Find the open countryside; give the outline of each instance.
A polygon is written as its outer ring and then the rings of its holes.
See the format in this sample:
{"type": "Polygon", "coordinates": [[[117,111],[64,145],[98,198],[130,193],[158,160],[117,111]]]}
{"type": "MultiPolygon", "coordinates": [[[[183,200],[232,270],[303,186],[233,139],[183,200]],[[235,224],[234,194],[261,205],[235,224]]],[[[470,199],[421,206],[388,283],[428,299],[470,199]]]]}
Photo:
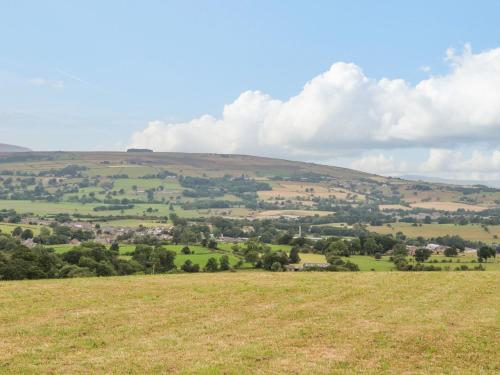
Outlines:
{"type": "Polygon", "coordinates": [[[181,1],[3,1],[0,17],[0,375],[500,375],[500,22],[500,1],[313,1],[181,1]]]}

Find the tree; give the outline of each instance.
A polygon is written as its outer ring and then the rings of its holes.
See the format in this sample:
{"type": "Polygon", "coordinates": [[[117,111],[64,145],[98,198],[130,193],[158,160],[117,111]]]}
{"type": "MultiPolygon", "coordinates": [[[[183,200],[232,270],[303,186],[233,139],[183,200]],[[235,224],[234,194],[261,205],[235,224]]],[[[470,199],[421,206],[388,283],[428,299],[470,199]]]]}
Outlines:
{"type": "Polygon", "coordinates": [[[28,228],[29,229],[25,229],[21,234],[21,237],[23,240],[32,239],[34,235],[32,230],[28,228]]]}
{"type": "Polygon", "coordinates": [[[213,257],[212,257],[210,258],[209,258],[205,266],[204,270],[207,272],[217,272],[219,267],[217,259],[213,257]]]}
{"type": "Polygon", "coordinates": [[[272,268],[273,263],[277,262],[281,264],[281,266],[288,264],[289,260],[287,254],[281,251],[271,252],[273,251],[268,251],[263,255],[262,260],[262,266],[264,269],[271,270],[272,268]]]}
{"type": "Polygon", "coordinates": [[[290,250],[289,259],[290,263],[300,263],[301,260],[299,254],[299,248],[295,246],[290,250]]]}
{"type": "Polygon", "coordinates": [[[181,267],[181,269],[185,272],[193,273],[198,272],[199,272],[199,265],[197,264],[193,264],[191,260],[187,259],[181,267]]]}
{"type": "Polygon", "coordinates": [[[352,254],[359,254],[361,251],[361,243],[359,239],[360,238],[355,238],[348,242],[349,253],[352,254]]]}
{"type": "Polygon", "coordinates": [[[430,257],[432,253],[429,249],[423,248],[418,248],[415,252],[415,260],[418,262],[424,262],[430,257]]]}
{"type": "Polygon", "coordinates": [[[271,266],[271,271],[275,272],[279,272],[282,271],[282,266],[280,262],[274,262],[271,266]]]}
{"type": "Polygon", "coordinates": [[[279,237],[278,236],[277,243],[281,245],[286,245],[290,243],[293,239],[293,237],[292,235],[288,233],[284,233],[284,234],[279,237]]]}
{"type": "Polygon", "coordinates": [[[401,256],[405,257],[408,256],[408,251],[405,245],[403,244],[399,244],[393,247],[393,257],[401,256]]]}
{"type": "Polygon", "coordinates": [[[113,242],[111,246],[110,245],[110,250],[116,253],[119,253],[119,244],[117,242],[113,242]]]}
{"type": "Polygon", "coordinates": [[[207,247],[211,249],[217,249],[217,242],[215,240],[211,239],[210,239],[207,244],[207,247]]]}
{"type": "Polygon", "coordinates": [[[456,248],[454,247],[449,247],[444,250],[444,255],[447,257],[454,257],[458,255],[458,252],[456,248]]]}
{"type": "Polygon", "coordinates": [[[496,250],[488,246],[483,246],[477,251],[477,255],[480,261],[484,260],[486,262],[489,257],[495,258],[496,254],[496,250]]]}
{"type": "Polygon", "coordinates": [[[18,227],[15,228],[12,232],[12,236],[17,237],[19,237],[22,233],[23,232],[22,228],[18,226],[18,227]]]}
{"type": "Polygon", "coordinates": [[[381,246],[377,243],[373,237],[370,237],[364,242],[363,247],[364,252],[370,255],[374,254],[378,252],[382,252],[383,250],[381,246]]]}
{"type": "Polygon", "coordinates": [[[220,261],[220,270],[222,271],[229,270],[230,268],[229,257],[226,255],[222,255],[220,258],[219,263],[220,261]]]}
{"type": "Polygon", "coordinates": [[[181,253],[186,255],[191,254],[190,248],[188,246],[184,246],[181,251],[181,253]]]}
{"type": "Polygon", "coordinates": [[[328,246],[327,251],[328,253],[333,255],[340,256],[350,256],[349,251],[347,246],[344,241],[340,240],[338,241],[333,242],[328,246]]]}

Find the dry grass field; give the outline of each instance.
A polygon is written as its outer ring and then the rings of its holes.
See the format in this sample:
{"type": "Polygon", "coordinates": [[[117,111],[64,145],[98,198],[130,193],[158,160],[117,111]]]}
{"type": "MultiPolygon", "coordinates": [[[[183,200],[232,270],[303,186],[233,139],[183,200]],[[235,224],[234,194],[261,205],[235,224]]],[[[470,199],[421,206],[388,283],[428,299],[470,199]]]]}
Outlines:
{"type": "Polygon", "coordinates": [[[381,204],[383,205],[379,205],[379,209],[383,211],[390,210],[405,210],[403,211],[411,210],[411,208],[409,207],[398,204],[381,204]]]}
{"type": "Polygon", "coordinates": [[[423,224],[418,226],[414,226],[409,223],[392,223],[391,226],[369,226],[367,230],[383,234],[395,234],[400,231],[410,238],[415,238],[421,236],[425,238],[430,238],[448,235],[458,235],[467,240],[476,241],[482,241],[486,243],[498,243],[500,236],[500,225],[487,226],[488,230],[487,232],[482,226],[475,224],[464,225],[446,224],[423,224]]]}
{"type": "Polygon", "coordinates": [[[177,275],[0,282],[0,374],[88,374],[92,373],[135,374],[274,374],[279,373],[325,374],[378,373],[401,374],[494,374],[500,371],[498,351],[500,291],[499,272],[376,273],[241,273],[177,275]]]}
{"type": "Polygon", "coordinates": [[[439,201],[441,202],[423,202],[415,203],[411,204],[411,207],[417,208],[432,209],[444,211],[448,211],[453,212],[459,209],[463,209],[467,211],[471,211],[476,212],[483,211],[489,207],[468,204],[456,202],[445,202],[439,201]]]}
{"type": "Polygon", "coordinates": [[[309,210],[265,210],[263,211],[258,211],[254,212],[251,216],[257,218],[275,218],[283,216],[294,216],[301,217],[314,216],[316,215],[321,216],[325,216],[333,214],[331,211],[309,210]]]}
{"type": "Polygon", "coordinates": [[[287,181],[285,182],[276,182],[272,183],[272,190],[268,191],[259,191],[258,195],[260,199],[266,200],[278,198],[291,199],[297,198],[304,199],[315,197],[327,198],[332,197],[343,200],[349,196],[357,195],[357,200],[364,200],[364,196],[354,193],[344,189],[327,187],[323,184],[315,183],[307,183],[301,182],[287,181]]]}

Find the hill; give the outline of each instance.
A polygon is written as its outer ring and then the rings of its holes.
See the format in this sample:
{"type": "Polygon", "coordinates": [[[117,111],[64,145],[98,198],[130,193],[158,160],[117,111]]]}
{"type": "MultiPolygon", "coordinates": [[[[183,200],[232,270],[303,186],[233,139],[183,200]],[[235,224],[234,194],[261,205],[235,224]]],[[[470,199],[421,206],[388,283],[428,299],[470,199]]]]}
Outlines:
{"type": "Polygon", "coordinates": [[[349,208],[352,212],[340,222],[380,225],[410,215],[412,220],[421,220],[432,211],[473,213],[495,209],[500,205],[500,190],[483,186],[460,186],[451,184],[414,181],[379,176],[350,169],[311,163],[244,155],[141,152],[34,152],[0,153],[0,209],[13,209],[20,213],[29,213],[40,216],[62,213],[90,219],[95,216],[122,216],[126,218],[142,216],[157,218],[168,216],[172,212],[185,217],[217,216],[254,218],[320,216],[335,213],[342,214],[349,208]],[[383,211],[383,215],[373,213],[377,206],[383,211]]]}
{"type": "Polygon", "coordinates": [[[142,170],[145,174],[148,170],[155,171],[163,169],[186,175],[199,176],[203,174],[210,176],[222,176],[226,174],[236,176],[244,174],[254,177],[297,177],[303,174],[314,174],[328,176],[340,179],[352,179],[373,178],[380,179],[381,177],[350,169],[304,162],[245,155],[225,154],[139,152],[33,152],[13,156],[6,153],[0,155],[0,165],[29,161],[31,169],[35,169],[62,166],[72,163],[82,164],[91,167],[99,167],[113,173],[124,171],[134,171],[134,167],[142,170]]]}
{"type": "Polygon", "coordinates": [[[242,273],[94,278],[5,282],[0,284],[0,334],[3,339],[0,354],[1,372],[5,374],[35,373],[39,374],[60,373],[85,374],[89,373],[142,374],[146,373],[261,374],[292,373],[338,374],[357,373],[422,373],[431,374],[456,373],[495,374],[500,370],[498,354],[498,311],[500,291],[496,273],[480,272],[456,273],[363,273],[345,274],[317,273],[247,273],[242,273]]]}
{"type": "Polygon", "coordinates": [[[0,153],[7,152],[28,152],[32,151],[28,148],[14,145],[12,145],[0,143],[0,153]]]}

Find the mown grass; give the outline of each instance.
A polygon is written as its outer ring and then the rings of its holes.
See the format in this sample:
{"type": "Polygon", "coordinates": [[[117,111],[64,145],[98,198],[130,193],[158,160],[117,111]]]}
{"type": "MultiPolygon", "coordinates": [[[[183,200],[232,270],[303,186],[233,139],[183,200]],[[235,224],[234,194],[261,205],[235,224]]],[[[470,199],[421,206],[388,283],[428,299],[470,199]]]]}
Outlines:
{"type": "Polygon", "coordinates": [[[500,371],[498,352],[500,289],[497,272],[441,273],[242,273],[172,275],[0,282],[0,372],[4,374],[103,373],[126,374],[274,374],[278,373],[307,374],[388,373],[393,374],[494,374],[500,371]]]}

